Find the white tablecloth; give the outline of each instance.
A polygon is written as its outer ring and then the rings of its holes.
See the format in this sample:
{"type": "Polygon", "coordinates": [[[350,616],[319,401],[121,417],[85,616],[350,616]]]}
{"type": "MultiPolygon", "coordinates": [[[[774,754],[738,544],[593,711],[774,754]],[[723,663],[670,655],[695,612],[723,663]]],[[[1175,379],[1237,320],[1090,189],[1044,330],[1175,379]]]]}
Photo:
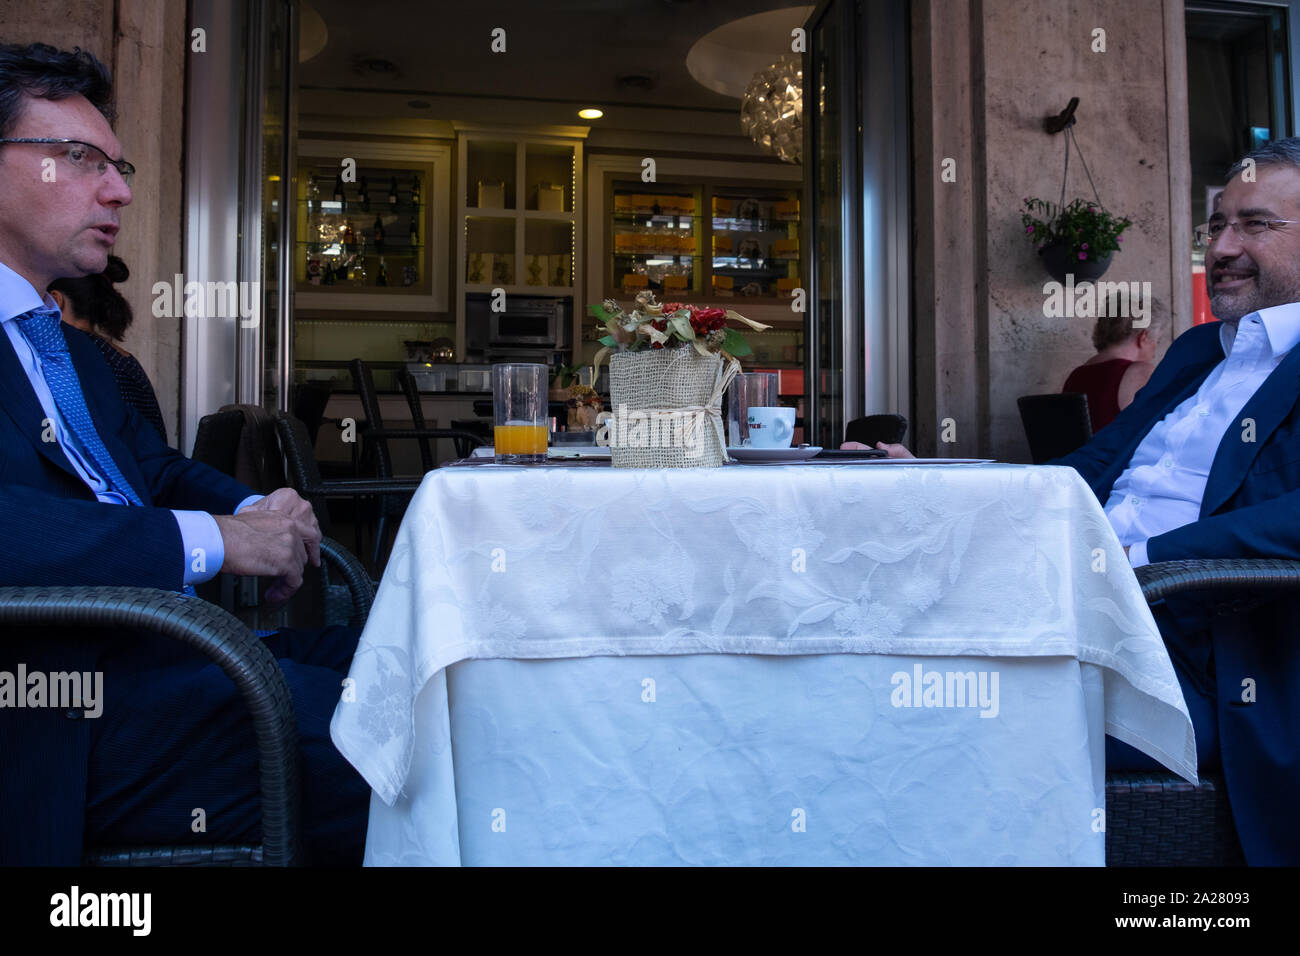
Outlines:
{"type": "Polygon", "coordinates": [[[1103,862],[1100,823],[1103,729],[1195,780],[1194,735],[1172,667],[1130,568],[1095,498],[1073,469],[998,465],[943,466],[836,465],[647,472],[586,467],[441,469],[427,476],[407,512],[332,725],[333,741],[374,787],[367,863],[608,862],[1103,862]],[[988,703],[957,700],[967,673],[988,703]]]}

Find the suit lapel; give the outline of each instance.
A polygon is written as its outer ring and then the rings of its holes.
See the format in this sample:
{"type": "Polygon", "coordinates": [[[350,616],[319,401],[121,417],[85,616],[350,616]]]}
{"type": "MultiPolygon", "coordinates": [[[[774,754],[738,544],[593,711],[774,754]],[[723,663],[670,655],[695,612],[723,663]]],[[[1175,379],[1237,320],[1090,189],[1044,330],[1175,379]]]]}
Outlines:
{"type": "Polygon", "coordinates": [[[8,334],[0,329],[0,403],[19,430],[45,458],[80,482],[84,483],[63,452],[57,442],[41,440],[46,416],[27,375],[18,359],[8,334]]]}
{"type": "Polygon", "coordinates": [[[1291,412],[1300,394],[1300,348],[1294,348],[1255,392],[1226,432],[1218,448],[1208,477],[1200,514],[1203,518],[1216,512],[1239,488],[1262,445],[1291,412]],[[1254,441],[1242,441],[1243,427],[1241,423],[1246,419],[1254,419],[1254,441]]]}

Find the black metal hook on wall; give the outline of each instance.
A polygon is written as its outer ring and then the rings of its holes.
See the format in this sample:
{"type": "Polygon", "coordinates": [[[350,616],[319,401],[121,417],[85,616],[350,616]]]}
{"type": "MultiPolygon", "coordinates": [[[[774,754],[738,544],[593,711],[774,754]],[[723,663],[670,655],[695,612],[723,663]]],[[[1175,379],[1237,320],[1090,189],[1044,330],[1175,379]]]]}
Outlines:
{"type": "Polygon", "coordinates": [[[1076,122],[1075,112],[1079,104],[1078,96],[1071,98],[1063,111],[1057,115],[1047,117],[1044,121],[1045,131],[1049,134],[1057,134],[1073,126],[1076,122]]]}

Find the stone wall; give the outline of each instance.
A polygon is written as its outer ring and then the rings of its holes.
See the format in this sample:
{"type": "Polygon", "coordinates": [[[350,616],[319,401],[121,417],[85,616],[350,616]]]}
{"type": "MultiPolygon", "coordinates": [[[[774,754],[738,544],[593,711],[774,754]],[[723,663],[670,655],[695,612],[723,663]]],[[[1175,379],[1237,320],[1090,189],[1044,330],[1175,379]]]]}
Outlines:
{"type": "Polygon", "coordinates": [[[66,50],[78,45],[100,58],[113,72],[118,110],[116,133],[125,155],[137,168],[131,205],[123,211],[122,225],[115,251],[127,264],[133,276],[121,289],[133,308],[134,322],[124,345],[139,359],[154,385],[171,440],[176,441],[180,392],[180,327],[175,320],[152,316],[152,284],[182,271],[182,144],[186,4],[169,0],[44,0],[40,2],[7,2],[0,6],[0,36],[7,42],[44,42],[66,50]]]}
{"type": "MultiPolygon", "coordinates": [[[[1029,460],[1015,400],[1020,395],[1059,391],[1068,371],[1091,356],[1091,318],[1046,318],[1044,311],[1046,276],[1020,222],[1022,199],[1028,196],[1059,199],[1066,137],[1044,133],[1043,119],[1080,97],[1075,133],[1105,207],[1134,220],[1105,279],[1151,282],[1151,323],[1162,349],[1191,322],[1190,211],[1182,0],[1083,0],[1026,3],[1022,0],[917,0],[913,8],[913,61],[916,228],[914,307],[916,351],[916,446],[925,452],[978,454],[1010,461],[1029,460]],[[949,417],[955,421],[957,443],[944,445],[938,423],[949,417]],[[941,162],[956,159],[957,182],[941,181],[941,162]],[[1092,51],[1097,28],[1105,30],[1105,52],[1092,51]]],[[[1093,195],[1077,154],[1073,154],[1066,199],[1093,195]]]]}

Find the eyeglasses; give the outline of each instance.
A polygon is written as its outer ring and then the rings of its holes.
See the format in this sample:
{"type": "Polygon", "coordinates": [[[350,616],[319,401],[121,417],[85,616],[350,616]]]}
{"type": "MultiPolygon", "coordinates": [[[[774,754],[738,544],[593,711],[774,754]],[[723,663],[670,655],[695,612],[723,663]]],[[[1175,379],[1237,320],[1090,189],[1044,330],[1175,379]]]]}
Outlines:
{"type": "Polygon", "coordinates": [[[129,186],[136,169],[131,163],[124,160],[113,160],[99,147],[81,141],[59,138],[9,138],[0,140],[0,145],[13,144],[65,144],[70,147],[64,155],[69,164],[79,171],[96,173],[102,177],[110,166],[116,169],[123,179],[125,184],[129,186]]]}
{"type": "Polygon", "coordinates": [[[1268,219],[1251,218],[1241,221],[1233,221],[1219,220],[1196,227],[1193,235],[1195,245],[1199,248],[1206,248],[1221,237],[1226,228],[1231,226],[1239,236],[1247,238],[1256,237],[1269,230],[1276,230],[1282,225],[1300,223],[1300,220],[1268,219]]]}

